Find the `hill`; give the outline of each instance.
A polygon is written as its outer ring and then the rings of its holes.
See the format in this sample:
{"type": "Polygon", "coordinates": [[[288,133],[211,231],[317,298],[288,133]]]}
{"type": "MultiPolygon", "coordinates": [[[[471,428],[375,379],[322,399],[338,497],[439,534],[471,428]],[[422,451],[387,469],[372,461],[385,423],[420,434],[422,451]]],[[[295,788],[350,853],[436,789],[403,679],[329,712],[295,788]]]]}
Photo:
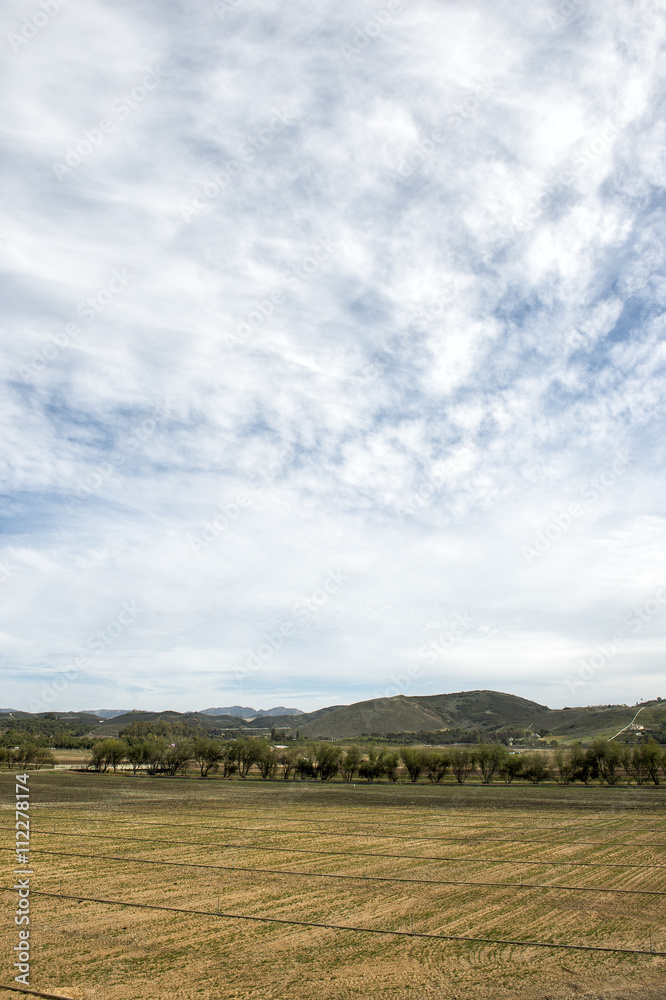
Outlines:
{"type": "Polygon", "coordinates": [[[659,729],[666,726],[666,701],[656,700],[636,706],[613,705],[564,708],[560,710],[550,710],[544,723],[555,737],[575,739],[584,738],[590,733],[608,738],[630,724],[640,708],[640,712],[636,718],[636,724],[646,728],[659,729]]]}
{"type": "Polygon", "coordinates": [[[306,738],[350,739],[391,734],[435,733],[448,730],[477,731],[481,735],[508,729],[527,730],[566,740],[589,740],[597,736],[609,738],[631,724],[640,708],[636,723],[658,734],[666,734],[666,702],[659,699],[638,706],[608,705],[553,709],[520,697],[496,691],[479,690],[426,696],[399,696],[367,700],[349,705],[332,705],[307,713],[276,715],[261,714],[250,720],[235,714],[213,715],[210,711],[181,713],[173,711],[153,712],[136,710],[108,718],[85,712],[48,712],[38,715],[17,711],[0,711],[0,731],[11,728],[21,720],[29,720],[30,730],[42,719],[80,726],[100,737],[114,736],[133,722],[165,723],[199,729],[214,735],[268,734],[272,727],[306,738]]]}
{"type": "Polygon", "coordinates": [[[258,710],[250,707],[236,706],[212,708],[201,710],[201,714],[216,716],[237,716],[246,720],[250,720],[259,717],[286,716],[297,716],[305,714],[297,708],[288,708],[281,706],[265,710],[258,710]]]}
{"type": "Polygon", "coordinates": [[[233,716],[212,716],[197,712],[181,713],[168,710],[162,712],[134,711],[106,720],[100,720],[99,724],[95,726],[95,735],[105,736],[115,736],[124,728],[136,722],[148,722],[153,723],[162,722],[200,727],[205,731],[213,732],[222,729],[240,729],[243,725],[243,719],[233,716]]]}
{"type": "Polygon", "coordinates": [[[132,710],[129,709],[101,709],[97,710],[83,710],[84,714],[92,714],[104,719],[109,719],[117,716],[126,714],[132,710]]]}
{"type": "Polygon", "coordinates": [[[489,691],[474,691],[430,696],[399,696],[369,700],[323,712],[317,719],[305,721],[299,718],[300,735],[315,737],[350,738],[364,735],[440,730],[453,728],[476,729],[490,731],[509,725],[527,726],[542,719],[550,711],[547,707],[512,695],[489,691]]]}

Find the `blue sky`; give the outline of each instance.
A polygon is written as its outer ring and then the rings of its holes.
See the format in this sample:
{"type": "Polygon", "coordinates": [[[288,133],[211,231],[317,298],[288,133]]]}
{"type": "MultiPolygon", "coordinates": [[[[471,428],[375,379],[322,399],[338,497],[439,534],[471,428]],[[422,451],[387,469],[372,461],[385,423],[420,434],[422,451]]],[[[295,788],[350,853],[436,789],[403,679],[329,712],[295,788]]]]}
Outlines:
{"type": "Polygon", "coordinates": [[[664,13],[660,5],[427,0],[354,3],[248,0],[61,3],[4,4],[1,237],[3,324],[1,617],[3,705],[32,710],[116,707],[191,709],[230,704],[319,706],[380,696],[489,688],[512,692],[551,705],[621,703],[662,695],[666,641],[664,469],[664,13]]]}

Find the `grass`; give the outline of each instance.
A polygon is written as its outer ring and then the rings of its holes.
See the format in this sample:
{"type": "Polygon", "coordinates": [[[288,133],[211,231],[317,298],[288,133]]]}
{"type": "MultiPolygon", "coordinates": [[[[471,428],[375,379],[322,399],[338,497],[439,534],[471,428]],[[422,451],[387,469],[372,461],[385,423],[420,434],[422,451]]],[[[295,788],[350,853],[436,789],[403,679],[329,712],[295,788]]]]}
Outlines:
{"type": "MultiPolygon", "coordinates": [[[[635,787],[336,784],[170,779],[42,771],[31,774],[33,889],[64,893],[216,911],[218,896],[222,911],[400,930],[473,936],[645,948],[666,949],[662,897],[557,891],[556,886],[666,889],[666,868],[569,867],[555,861],[666,866],[665,788],[635,787]],[[313,872],[440,880],[497,881],[501,886],[432,885],[311,878],[313,872]],[[300,875],[138,864],[141,859],[286,870],[300,875]],[[552,887],[543,889],[520,887],[520,879],[552,887]]],[[[646,955],[630,956],[379,936],[287,925],[253,923],[34,896],[32,985],[83,1000],[176,1000],[205,997],[228,1000],[341,1000],[354,997],[403,999],[569,997],[590,990],[621,996],[657,997],[666,959],[646,955]]],[[[8,850],[12,844],[14,776],[3,772],[0,820],[8,850]]],[[[6,959],[3,981],[10,982],[14,930],[9,905],[0,930],[6,959]]],[[[14,858],[6,850],[6,873],[11,873],[14,858]]]]}

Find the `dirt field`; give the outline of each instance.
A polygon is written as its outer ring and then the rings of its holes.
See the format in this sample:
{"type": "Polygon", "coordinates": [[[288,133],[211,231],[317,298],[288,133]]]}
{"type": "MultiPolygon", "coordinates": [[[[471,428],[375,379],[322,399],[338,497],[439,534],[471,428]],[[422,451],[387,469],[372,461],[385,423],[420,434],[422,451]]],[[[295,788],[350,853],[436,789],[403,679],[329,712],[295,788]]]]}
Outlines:
{"type": "MultiPolygon", "coordinates": [[[[156,778],[40,771],[31,775],[33,890],[62,894],[60,898],[34,895],[31,987],[84,1000],[218,1000],[407,1000],[602,997],[606,1000],[666,998],[666,959],[648,952],[665,951],[664,896],[598,891],[602,889],[666,890],[666,787],[622,788],[344,785],[156,778]],[[642,955],[423,939],[412,932],[639,949],[642,955]],[[387,936],[216,916],[220,912],[408,932],[406,936],[387,936]],[[197,915],[64,899],[67,894],[208,911],[197,915]]],[[[5,886],[13,885],[13,774],[0,775],[5,886]]],[[[0,984],[13,982],[15,894],[4,893],[0,984]]]]}

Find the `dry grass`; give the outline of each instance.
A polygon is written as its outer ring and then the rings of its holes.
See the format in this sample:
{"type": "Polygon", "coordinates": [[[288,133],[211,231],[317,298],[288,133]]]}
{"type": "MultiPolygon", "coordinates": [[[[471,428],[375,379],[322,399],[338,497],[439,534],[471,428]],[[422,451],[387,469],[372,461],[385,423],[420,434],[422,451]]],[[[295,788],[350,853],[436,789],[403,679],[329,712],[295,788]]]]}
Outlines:
{"type": "MultiPolygon", "coordinates": [[[[560,891],[555,886],[666,889],[666,868],[572,867],[553,864],[563,861],[666,866],[663,788],[428,787],[172,779],[40,771],[31,777],[34,889],[206,910],[222,911],[407,931],[414,931],[636,948],[666,949],[662,897],[560,891]],[[412,885],[398,882],[330,880],[301,875],[135,863],[141,860],[405,878],[537,883],[554,888],[412,885]],[[444,839],[454,837],[479,838],[469,843],[444,839]]],[[[192,1000],[203,997],[230,1000],[342,1000],[348,998],[463,998],[666,997],[659,989],[666,962],[664,958],[399,938],[136,909],[34,896],[33,986],[85,1000],[192,1000]]],[[[13,907],[7,905],[2,927],[6,982],[12,981],[13,907]]],[[[13,777],[3,773],[0,823],[9,849],[13,777]]],[[[12,854],[6,850],[6,873],[13,868],[12,854]]]]}

